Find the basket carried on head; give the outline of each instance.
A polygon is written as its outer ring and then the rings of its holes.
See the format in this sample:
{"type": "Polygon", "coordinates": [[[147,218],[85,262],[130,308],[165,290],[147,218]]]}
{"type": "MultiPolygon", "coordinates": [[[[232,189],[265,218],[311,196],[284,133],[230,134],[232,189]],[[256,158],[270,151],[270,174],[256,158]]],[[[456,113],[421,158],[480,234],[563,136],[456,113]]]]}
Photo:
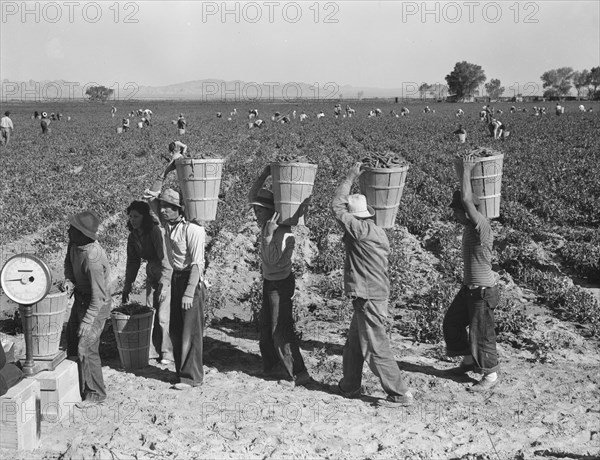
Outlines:
{"type": "Polygon", "coordinates": [[[406,179],[409,167],[407,164],[401,166],[385,168],[375,168],[367,166],[363,167],[364,172],[359,177],[359,184],[362,195],[366,195],[367,203],[375,209],[375,221],[377,225],[383,228],[393,228],[396,218],[406,179]]]}
{"type": "Polygon", "coordinates": [[[154,310],[144,307],[129,314],[121,308],[111,312],[111,319],[121,362],[124,368],[129,369],[138,369],[148,365],[154,313],[154,310]]]}
{"type": "Polygon", "coordinates": [[[293,162],[275,162],[271,164],[271,171],[273,182],[273,190],[275,211],[281,214],[279,222],[280,225],[287,225],[291,226],[298,225],[299,219],[305,215],[309,206],[315,179],[317,169],[317,165],[307,163],[293,162]]]}
{"type": "Polygon", "coordinates": [[[180,158],[175,163],[178,180],[184,201],[186,218],[190,220],[198,219],[204,221],[210,221],[215,220],[216,216],[223,164],[224,159],[202,159],[180,158]]]}
{"type": "MultiPolygon", "coordinates": [[[[485,156],[481,156],[474,158],[475,164],[471,173],[471,183],[473,194],[478,197],[480,201],[479,212],[488,218],[494,218],[499,217],[500,213],[501,187],[504,153],[494,152],[497,155],[485,156]]],[[[455,167],[459,180],[462,181],[463,170],[462,159],[455,159],[455,167]]]]}

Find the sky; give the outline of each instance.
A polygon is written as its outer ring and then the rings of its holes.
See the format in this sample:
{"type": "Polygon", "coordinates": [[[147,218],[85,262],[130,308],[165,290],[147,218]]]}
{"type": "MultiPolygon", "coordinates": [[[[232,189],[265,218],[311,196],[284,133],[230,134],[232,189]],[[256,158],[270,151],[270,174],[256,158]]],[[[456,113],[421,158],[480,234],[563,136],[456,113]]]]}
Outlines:
{"type": "Polygon", "coordinates": [[[255,2],[189,1],[84,1],[28,2],[0,0],[2,12],[0,35],[0,78],[11,82],[33,80],[63,80],[125,86],[129,81],[139,85],[159,86],[204,79],[242,80],[248,82],[295,82],[389,88],[398,88],[414,82],[441,83],[457,62],[466,61],[482,66],[488,79],[498,78],[506,88],[517,87],[522,94],[526,84],[541,86],[540,75],[546,70],[569,66],[579,71],[600,65],[600,1],[468,1],[460,2],[384,1],[259,1],[255,2]]]}

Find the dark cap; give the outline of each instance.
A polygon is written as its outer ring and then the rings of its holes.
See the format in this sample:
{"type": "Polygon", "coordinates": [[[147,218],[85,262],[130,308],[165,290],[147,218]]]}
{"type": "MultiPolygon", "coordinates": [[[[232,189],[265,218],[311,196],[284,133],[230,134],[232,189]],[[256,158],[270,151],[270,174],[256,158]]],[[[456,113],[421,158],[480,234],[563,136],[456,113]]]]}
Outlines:
{"type": "Polygon", "coordinates": [[[252,206],[255,205],[263,207],[268,209],[275,210],[273,192],[266,189],[260,189],[254,199],[248,204],[252,206]]]}

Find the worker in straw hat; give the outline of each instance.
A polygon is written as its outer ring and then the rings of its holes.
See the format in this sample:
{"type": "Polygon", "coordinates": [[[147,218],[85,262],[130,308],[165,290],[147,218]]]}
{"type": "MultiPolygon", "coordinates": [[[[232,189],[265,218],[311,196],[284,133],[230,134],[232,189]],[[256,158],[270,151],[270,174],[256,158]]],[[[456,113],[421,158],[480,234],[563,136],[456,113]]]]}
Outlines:
{"type": "Polygon", "coordinates": [[[69,356],[77,356],[80,370],[80,389],[83,401],[77,407],[82,407],[102,403],[106,398],[106,394],[99,351],[100,337],[111,309],[110,268],[106,253],[99,243],[97,235],[100,219],[95,212],[87,210],[69,217],[70,226],[68,230],[69,241],[67,253],[64,263],[64,272],[65,278],[61,287],[75,297],[67,327],[67,351],[69,356]]]}
{"type": "Polygon", "coordinates": [[[205,288],[203,277],[205,262],[204,258],[206,233],[205,228],[196,222],[188,222],[185,217],[183,204],[179,193],[173,189],[167,188],[160,192],[164,180],[169,171],[165,170],[151,188],[145,192],[145,198],[149,200],[150,207],[159,216],[165,236],[167,255],[173,271],[171,282],[171,312],[169,329],[178,381],[172,388],[179,390],[185,390],[202,385],[204,377],[203,360],[203,339],[205,288]]]}
{"type": "Polygon", "coordinates": [[[50,128],[49,127],[50,123],[50,119],[48,117],[47,112],[42,112],[41,116],[42,116],[40,124],[42,131],[43,134],[46,134],[50,132],[50,128]]]}
{"type": "Polygon", "coordinates": [[[463,284],[447,311],[443,321],[443,331],[448,357],[463,356],[463,360],[458,367],[448,370],[452,375],[462,375],[472,371],[483,374],[483,378],[468,390],[478,392],[483,392],[491,389],[500,381],[497,372],[499,368],[495,333],[494,310],[499,303],[498,275],[492,271],[492,257],[493,233],[488,219],[479,211],[480,201],[472,192],[471,173],[476,162],[469,156],[463,161],[463,172],[461,189],[454,192],[450,206],[455,220],[463,226],[462,248],[463,260],[463,284]]]}
{"type": "Polygon", "coordinates": [[[332,210],[344,233],[343,240],[346,250],[344,269],[344,286],[346,295],[351,298],[354,311],[343,352],[343,377],[338,384],[338,391],[343,396],[351,398],[361,397],[361,390],[363,365],[365,360],[373,372],[379,379],[387,395],[386,399],[378,400],[377,405],[387,407],[400,407],[412,404],[413,396],[405,384],[391,350],[385,324],[388,313],[388,302],[390,285],[388,274],[388,259],[390,251],[390,245],[385,231],[374,222],[375,213],[363,194],[349,194],[353,183],[363,172],[360,161],[351,167],[345,179],[337,189],[332,204],[332,210]]]}
{"type": "Polygon", "coordinates": [[[282,379],[278,382],[283,386],[293,388],[300,385],[306,385],[312,382],[300,352],[293,316],[293,298],[295,291],[295,278],[292,268],[292,257],[295,246],[295,239],[290,226],[277,224],[280,214],[275,211],[273,192],[262,187],[272,172],[268,164],[254,183],[248,195],[248,200],[254,211],[260,230],[260,255],[262,263],[263,287],[262,305],[259,315],[259,343],[264,372],[267,377],[277,377],[280,372],[282,379]]]}

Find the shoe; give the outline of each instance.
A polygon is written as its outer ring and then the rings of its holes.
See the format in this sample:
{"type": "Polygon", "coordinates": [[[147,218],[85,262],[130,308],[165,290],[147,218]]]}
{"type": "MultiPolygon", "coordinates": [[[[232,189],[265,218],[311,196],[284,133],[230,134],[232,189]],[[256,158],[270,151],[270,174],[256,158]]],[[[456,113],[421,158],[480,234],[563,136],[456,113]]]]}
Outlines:
{"type": "Polygon", "coordinates": [[[192,387],[193,389],[192,385],[186,384],[187,383],[177,382],[179,383],[175,383],[172,388],[178,390],[182,391],[191,389],[192,387]]]}
{"type": "Polygon", "coordinates": [[[283,366],[279,363],[269,369],[264,371],[263,374],[266,377],[272,379],[279,379],[283,380],[288,379],[289,376],[288,373],[283,366]]]}
{"type": "Polygon", "coordinates": [[[341,389],[340,382],[337,386],[337,392],[342,396],[349,399],[356,399],[361,397],[362,393],[362,388],[360,388],[352,392],[346,392],[341,389]]]}
{"type": "Polygon", "coordinates": [[[295,384],[298,386],[303,386],[315,382],[309,374],[308,371],[304,370],[297,374],[295,380],[295,384]]]}
{"type": "Polygon", "coordinates": [[[75,407],[82,409],[89,407],[103,404],[106,399],[106,396],[101,396],[96,393],[88,393],[81,402],[76,402],[75,407]]]}
{"type": "Polygon", "coordinates": [[[459,366],[446,370],[446,373],[451,374],[449,375],[461,376],[467,373],[468,372],[474,371],[475,367],[475,364],[465,364],[461,362],[459,366]]]}
{"type": "Polygon", "coordinates": [[[495,381],[488,380],[485,376],[477,383],[467,388],[468,391],[473,392],[480,393],[488,391],[494,388],[499,382],[501,379],[499,374],[495,381]]]}
{"type": "Polygon", "coordinates": [[[285,379],[281,379],[283,380],[279,380],[278,383],[279,385],[285,388],[294,389],[296,385],[296,382],[293,380],[285,379]]]}
{"type": "Polygon", "coordinates": [[[414,402],[414,397],[409,391],[402,396],[387,396],[387,398],[377,400],[374,405],[378,407],[394,408],[411,406],[414,402]]]}

